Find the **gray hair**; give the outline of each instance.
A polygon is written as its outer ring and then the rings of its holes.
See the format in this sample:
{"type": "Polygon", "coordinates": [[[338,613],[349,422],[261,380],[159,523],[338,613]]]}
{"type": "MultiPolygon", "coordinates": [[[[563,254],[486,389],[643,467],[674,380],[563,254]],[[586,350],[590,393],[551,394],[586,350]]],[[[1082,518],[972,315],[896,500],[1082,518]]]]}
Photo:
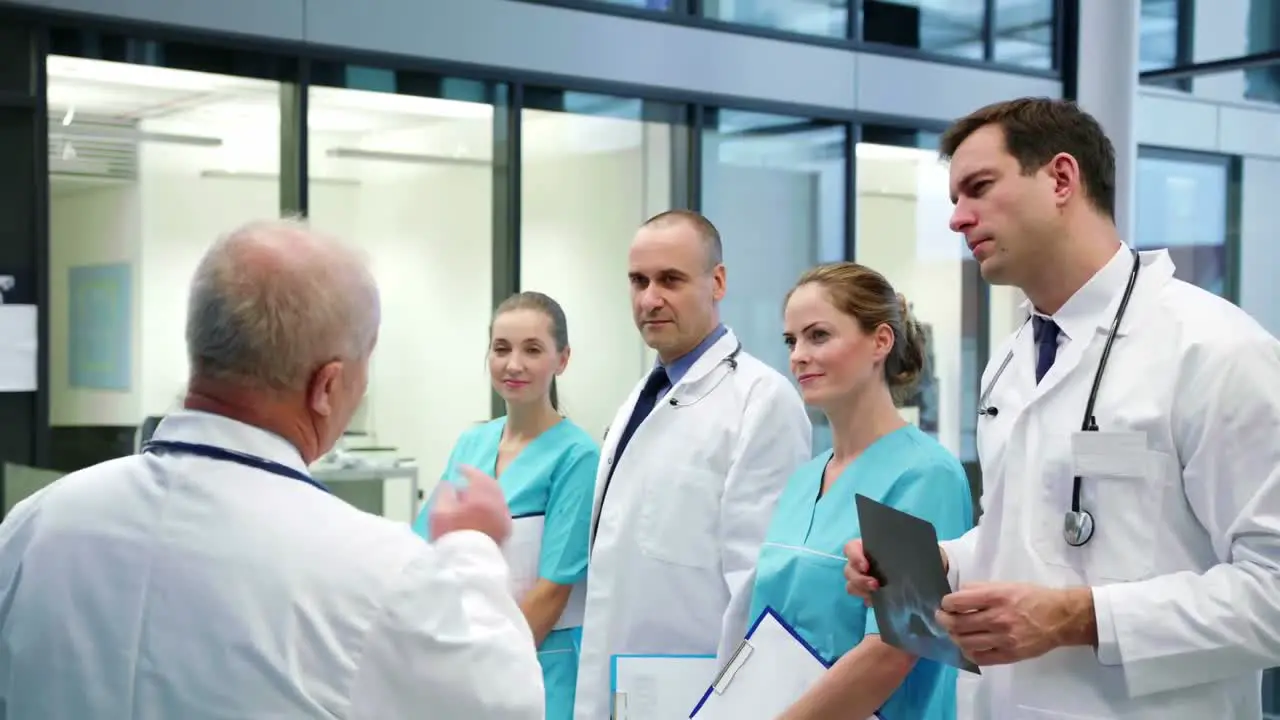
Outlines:
{"type": "Polygon", "coordinates": [[[381,314],[377,288],[363,255],[314,230],[298,219],[252,222],[218,239],[201,260],[191,285],[185,338],[193,376],[239,383],[256,388],[284,391],[301,390],[320,365],[336,360],[355,361],[365,358],[373,349],[381,314]]]}

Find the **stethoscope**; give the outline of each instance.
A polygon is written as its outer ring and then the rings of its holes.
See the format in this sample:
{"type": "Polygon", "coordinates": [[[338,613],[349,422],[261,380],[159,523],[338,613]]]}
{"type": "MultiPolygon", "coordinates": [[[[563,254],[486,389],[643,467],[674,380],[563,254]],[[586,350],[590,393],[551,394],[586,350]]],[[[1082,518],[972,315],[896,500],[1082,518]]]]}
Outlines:
{"type": "Polygon", "coordinates": [[[300,471],[282,464],[252,455],[209,445],[176,441],[152,440],[142,445],[141,452],[146,453],[165,451],[207,458],[217,461],[228,462],[251,468],[304,483],[325,492],[331,492],[323,483],[300,471]]]}
{"type": "MultiPolygon", "coordinates": [[[[707,397],[719,387],[730,374],[735,373],[738,368],[738,357],[744,348],[740,340],[732,351],[718,361],[717,366],[724,365],[728,368],[711,387],[691,400],[678,398],[673,395],[667,402],[671,406],[677,408],[686,408],[697,404],[707,397]]],[[[593,550],[596,534],[603,511],[604,500],[608,492],[613,472],[609,472],[606,477],[599,505],[600,509],[597,513],[593,524],[590,536],[590,545],[593,550]]],[[[607,440],[610,428],[606,426],[603,437],[607,440]]],[[[617,462],[620,458],[613,458],[613,462],[617,462]]]]}
{"type": "MultiPolygon", "coordinates": [[[[1114,341],[1134,290],[1140,267],[1140,256],[1137,250],[1132,250],[1133,262],[1127,285],[1108,333],[1085,407],[1081,432],[1098,432],[1094,410],[1102,379],[1114,341]]],[[[1069,546],[1078,547],[1085,545],[1092,538],[1096,524],[1091,513],[1081,508],[1082,477],[1076,474],[1073,480],[1071,509],[1064,514],[1063,536],[1069,546]]],[[[1013,358],[1014,352],[1012,347],[980,396],[978,415],[986,417],[996,417],[999,410],[988,403],[994,387],[1013,358]]],[[[1030,320],[1029,317],[1020,329],[1019,334],[1030,320]]]]}
{"type": "Polygon", "coordinates": [[[717,380],[710,388],[691,399],[681,397],[677,398],[673,393],[668,402],[671,407],[686,408],[697,404],[707,397],[723,383],[727,377],[738,369],[738,363],[737,359],[743,349],[742,342],[738,341],[735,348],[726,356],[721,359],[718,364],[727,366],[727,371],[721,374],[717,380]]]}

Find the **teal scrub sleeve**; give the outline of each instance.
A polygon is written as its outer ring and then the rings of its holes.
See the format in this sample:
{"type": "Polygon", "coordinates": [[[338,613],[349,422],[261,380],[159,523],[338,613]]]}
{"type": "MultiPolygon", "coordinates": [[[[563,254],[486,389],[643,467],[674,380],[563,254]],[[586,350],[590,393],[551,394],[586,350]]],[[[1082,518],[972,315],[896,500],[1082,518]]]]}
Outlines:
{"type": "MultiPolygon", "coordinates": [[[[967,477],[959,463],[931,462],[907,470],[892,485],[882,502],[894,508],[930,522],[934,527],[940,542],[959,537],[973,527],[973,513],[972,498],[967,477]]],[[[874,611],[869,607],[866,613],[865,634],[880,634],[874,611]]]]}
{"type": "Polygon", "coordinates": [[[595,482],[600,454],[594,447],[585,447],[573,459],[558,469],[552,479],[547,503],[539,564],[540,578],[562,585],[576,584],[586,578],[591,518],[593,507],[595,482]]]}
{"type": "Polygon", "coordinates": [[[429,538],[429,527],[428,523],[429,513],[439,483],[453,481],[457,473],[456,467],[458,463],[459,450],[467,443],[470,431],[463,434],[452,448],[436,487],[423,504],[417,516],[411,525],[412,530],[418,535],[424,538],[429,538]]]}

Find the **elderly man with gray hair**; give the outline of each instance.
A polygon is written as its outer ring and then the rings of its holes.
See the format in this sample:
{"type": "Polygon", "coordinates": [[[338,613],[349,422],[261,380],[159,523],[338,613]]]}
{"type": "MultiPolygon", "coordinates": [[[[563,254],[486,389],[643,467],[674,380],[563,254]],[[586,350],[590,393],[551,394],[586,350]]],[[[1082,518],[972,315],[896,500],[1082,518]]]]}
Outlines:
{"type": "Polygon", "coordinates": [[[477,473],[465,490],[442,489],[433,511],[430,545],[405,525],[361,512],[328,493],[308,475],[307,466],[334,446],[364,394],[379,323],[379,295],[374,281],[360,256],[295,222],[250,224],[218,241],[202,260],[193,279],[186,335],[192,372],[184,409],[165,418],[141,454],[114,460],[69,475],[20,503],[0,526],[0,719],[109,718],[206,720],[237,718],[334,718],[474,720],[542,720],[543,684],[531,633],[508,587],[508,570],[498,546],[510,532],[509,511],[495,482],[477,473]]]}

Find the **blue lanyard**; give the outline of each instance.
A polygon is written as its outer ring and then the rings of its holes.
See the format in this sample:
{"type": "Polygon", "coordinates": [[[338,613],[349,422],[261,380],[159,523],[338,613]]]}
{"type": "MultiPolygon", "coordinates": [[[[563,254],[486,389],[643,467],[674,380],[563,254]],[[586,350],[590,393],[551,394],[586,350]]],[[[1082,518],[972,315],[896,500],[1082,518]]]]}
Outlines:
{"type": "Polygon", "coordinates": [[[154,452],[161,450],[207,458],[213,460],[233,463],[304,483],[325,492],[331,492],[325,485],[306,474],[288,466],[255,456],[209,445],[172,441],[152,440],[142,446],[142,453],[154,452]]]}

